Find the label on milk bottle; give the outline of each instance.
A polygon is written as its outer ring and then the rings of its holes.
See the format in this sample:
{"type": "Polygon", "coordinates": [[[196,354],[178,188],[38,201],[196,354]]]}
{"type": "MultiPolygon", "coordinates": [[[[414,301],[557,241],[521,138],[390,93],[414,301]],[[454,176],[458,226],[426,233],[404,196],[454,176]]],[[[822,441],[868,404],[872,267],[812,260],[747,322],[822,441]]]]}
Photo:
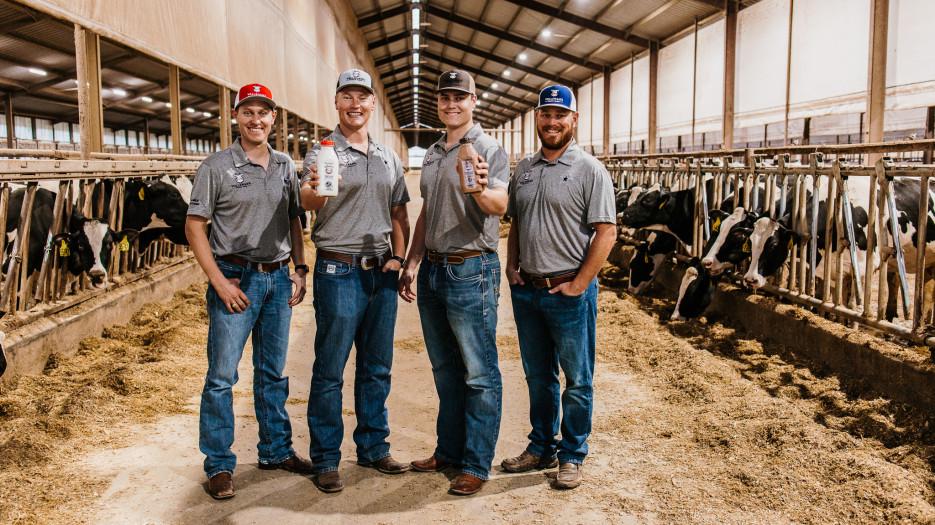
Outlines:
{"type": "Polygon", "coordinates": [[[470,160],[462,160],[462,168],[464,173],[465,187],[472,188],[476,186],[476,179],[473,167],[473,162],[470,160]]]}

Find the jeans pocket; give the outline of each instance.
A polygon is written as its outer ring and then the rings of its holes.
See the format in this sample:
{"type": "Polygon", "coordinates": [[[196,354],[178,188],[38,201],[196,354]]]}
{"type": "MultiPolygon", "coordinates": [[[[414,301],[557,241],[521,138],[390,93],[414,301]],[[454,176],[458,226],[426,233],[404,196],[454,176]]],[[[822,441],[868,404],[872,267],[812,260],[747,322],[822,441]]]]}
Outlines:
{"type": "Polygon", "coordinates": [[[351,265],[347,263],[339,261],[326,259],[320,259],[316,261],[315,268],[315,273],[319,275],[334,276],[346,275],[350,273],[351,269],[351,265]]]}
{"type": "Polygon", "coordinates": [[[245,271],[244,267],[236,264],[221,260],[217,260],[217,266],[225,277],[229,279],[236,279],[243,280],[244,271],[245,271]]]}
{"type": "Polygon", "coordinates": [[[483,268],[476,264],[471,264],[470,262],[466,262],[459,265],[446,265],[446,273],[450,280],[457,282],[478,282],[482,280],[483,276],[483,268]]]}

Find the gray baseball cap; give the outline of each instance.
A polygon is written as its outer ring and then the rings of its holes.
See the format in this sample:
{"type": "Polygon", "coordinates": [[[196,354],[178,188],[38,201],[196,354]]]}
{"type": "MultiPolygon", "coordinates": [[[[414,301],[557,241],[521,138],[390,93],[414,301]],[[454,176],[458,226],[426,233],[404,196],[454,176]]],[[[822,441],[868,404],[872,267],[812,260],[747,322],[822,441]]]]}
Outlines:
{"type": "Polygon", "coordinates": [[[336,88],[336,93],[347,87],[355,86],[363,88],[374,94],[371,77],[371,76],[363,70],[354,68],[347,70],[341,73],[338,80],[336,88]]]}
{"type": "Polygon", "coordinates": [[[464,70],[452,70],[444,73],[438,78],[437,93],[446,90],[454,90],[472,94],[476,94],[475,82],[472,76],[464,70]]]}

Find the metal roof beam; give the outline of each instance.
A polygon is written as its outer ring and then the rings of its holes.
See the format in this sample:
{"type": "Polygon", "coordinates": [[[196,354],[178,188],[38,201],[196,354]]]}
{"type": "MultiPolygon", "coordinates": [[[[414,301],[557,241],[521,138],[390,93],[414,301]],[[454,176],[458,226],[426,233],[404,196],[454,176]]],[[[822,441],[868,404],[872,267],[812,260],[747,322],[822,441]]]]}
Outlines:
{"type": "Polygon", "coordinates": [[[454,59],[446,58],[440,55],[439,56],[426,50],[422,52],[422,56],[440,63],[448,64],[455,67],[469,72],[475,75],[484,76],[492,79],[496,81],[537,95],[540,90],[515,81],[503,78],[495,74],[467,65],[457,63],[454,59]]]}
{"type": "Polygon", "coordinates": [[[394,55],[383,57],[375,61],[375,67],[378,68],[404,58],[407,58],[413,54],[412,49],[408,49],[394,55]]]}
{"type": "Polygon", "coordinates": [[[554,7],[535,0],[507,0],[510,2],[524,8],[544,14],[595,32],[645,48],[649,47],[650,40],[646,38],[634,35],[628,30],[622,30],[600,23],[588,18],[572,14],[558,7],[554,7]]]}
{"type": "Polygon", "coordinates": [[[511,42],[524,47],[538,51],[573,64],[576,64],[596,72],[603,72],[603,65],[590,61],[581,61],[580,57],[546,46],[539,44],[532,40],[517,36],[501,29],[491,27],[477,21],[469,19],[430,4],[425,6],[426,12],[448,22],[456,23],[465,27],[491,35],[499,39],[511,42]]]}
{"type": "Polygon", "coordinates": [[[372,50],[383,46],[391,44],[394,42],[410,37],[411,33],[407,30],[403,31],[379,40],[368,43],[368,50],[372,50]]]}
{"type": "Polygon", "coordinates": [[[410,7],[407,2],[403,2],[402,4],[384,11],[378,11],[377,13],[358,19],[358,27],[361,28],[406,13],[410,11],[410,7]]]}

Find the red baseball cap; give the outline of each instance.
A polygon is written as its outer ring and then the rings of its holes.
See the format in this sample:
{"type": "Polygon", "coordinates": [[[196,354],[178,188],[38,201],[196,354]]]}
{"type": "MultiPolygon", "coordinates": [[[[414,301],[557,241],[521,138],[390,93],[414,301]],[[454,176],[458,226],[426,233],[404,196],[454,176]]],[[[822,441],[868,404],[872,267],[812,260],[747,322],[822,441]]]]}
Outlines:
{"type": "Polygon", "coordinates": [[[271,109],[276,110],[277,106],[272,97],[271,91],[264,85],[256,83],[251,83],[241,87],[235,100],[234,109],[236,109],[242,104],[251,100],[258,100],[267,103],[271,109]]]}

